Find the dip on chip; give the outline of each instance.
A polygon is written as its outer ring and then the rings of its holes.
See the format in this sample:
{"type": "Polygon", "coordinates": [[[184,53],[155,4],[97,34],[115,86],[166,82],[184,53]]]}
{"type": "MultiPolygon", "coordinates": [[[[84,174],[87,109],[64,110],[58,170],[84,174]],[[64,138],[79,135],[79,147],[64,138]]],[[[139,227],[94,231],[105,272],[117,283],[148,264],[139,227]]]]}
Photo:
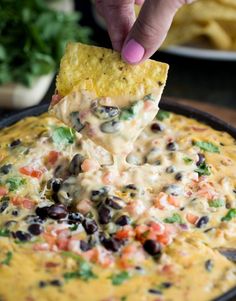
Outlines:
{"type": "Polygon", "coordinates": [[[51,113],[68,125],[108,150],[114,154],[121,153],[125,155],[131,151],[133,142],[142,130],[155,116],[158,110],[158,105],[167,77],[168,65],[160,62],[149,60],[139,65],[131,66],[122,61],[120,54],[112,50],[78,43],[72,43],[67,46],[66,52],[61,62],[60,71],[57,79],[58,103],[53,102],[51,106],[51,113]]]}

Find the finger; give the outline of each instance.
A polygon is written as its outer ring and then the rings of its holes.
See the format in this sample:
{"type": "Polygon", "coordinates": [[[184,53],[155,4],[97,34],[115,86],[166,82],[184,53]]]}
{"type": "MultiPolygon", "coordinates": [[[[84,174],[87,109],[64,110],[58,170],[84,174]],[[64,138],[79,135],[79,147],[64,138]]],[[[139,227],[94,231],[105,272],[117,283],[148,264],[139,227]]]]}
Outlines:
{"type": "Polygon", "coordinates": [[[135,0],[135,4],[140,6],[143,5],[143,4],[145,0],[135,0]]]}
{"type": "Polygon", "coordinates": [[[174,16],[178,9],[185,3],[190,2],[189,0],[146,0],[134,25],[128,35],[124,43],[122,50],[122,55],[123,59],[129,63],[134,64],[138,63],[150,57],[160,46],[164,40],[169,29],[174,16]]]}
{"type": "Polygon", "coordinates": [[[122,46],[126,37],[128,33],[132,27],[135,21],[134,0],[96,0],[96,7],[100,14],[104,17],[109,35],[110,36],[113,48],[118,51],[121,51],[122,46]]]}

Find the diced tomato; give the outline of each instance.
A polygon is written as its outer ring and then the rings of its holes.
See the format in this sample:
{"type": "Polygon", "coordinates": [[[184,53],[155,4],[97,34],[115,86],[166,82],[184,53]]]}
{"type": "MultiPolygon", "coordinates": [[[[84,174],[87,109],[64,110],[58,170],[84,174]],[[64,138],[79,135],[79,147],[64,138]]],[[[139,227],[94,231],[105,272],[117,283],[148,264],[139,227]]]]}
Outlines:
{"type": "Polygon", "coordinates": [[[20,197],[16,196],[11,199],[12,204],[15,206],[21,206],[26,209],[33,209],[35,207],[35,203],[34,201],[24,197],[20,197]]]}
{"type": "Polygon", "coordinates": [[[165,229],[165,226],[161,223],[155,222],[151,222],[150,225],[150,231],[156,232],[154,233],[156,234],[160,234],[164,233],[165,229]]]}
{"type": "Polygon", "coordinates": [[[146,111],[150,111],[154,110],[156,105],[155,104],[153,101],[148,100],[144,102],[144,110],[146,111]]]}
{"type": "Polygon", "coordinates": [[[46,268],[54,268],[60,265],[59,263],[53,262],[46,262],[45,265],[46,268]]]}
{"type": "Polygon", "coordinates": [[[144,238],[145,234],[145,233],[149,233],[149,227],[147,225],[143,224],[136,226],[134,230],[136,235],[136,239],[142,242],[145,242],[143,241],[147,238],[145,236],[144,238]]]}
{"type": "Polygon", "coordinates": [[[59,157],[61,154],[60,152],[54,151],[50,151],[46,158],[47,162],[51,165],[54,166],[52,165],[56,165],[55,164],[59,158],[59,157]]]}
{"type": "Polygon", "coordinates": [[[22,206],[26,209],[33,209],[35,206],[35,202],[29,199],[25,198],[23,198],[22,202],[22,206]]]}
{"type": "Polygon", "coordinates": [[[96,160],[92,159],[85,159],[82,164],[81,167],[82,171],[87,172],[91,171],[95,171],[99,169],[100,165],[99,164],[96,160]]]}
{"type": "Polygon", "coordinates": [[[25,175],[39,179],[42,177],[43,173],[42,171],[38,169],[33,169],[35,168],[24,166],[26,167],[22,167],[19,169],[20,173],[25,175]]]}
{"type": "Polygon", "coordinates": [[[68,250],[68,246],[69,240],[68,238],[61,238],[57,240],[57,245],[60,250],[68,250]]]}
{"type": "Polygon", "coordinates": [[[0,187],[0,196],[5,196],[8,192],[7,188],[4,187],[0,187]]]}
{"type": "Polygon", "coordinates": [[[33,246],[33,250],[38,251],[45,251],[49,250],[49,246],[48,243],[35,243],[33,246]]]}
{"type": "Polygon", "coordinates": [[[189,213],[187,213],[186,216],[187,221],[192,224],[195,224],[197,221],[199,217],[196,215],[189,213]]]}
{"type": "Polygon", "coordinates": [[[49,233],[45,233],[47,232],[43,233],[43,236],[46,241],[49,245],[50,246],[54,245],[55,244],[57,239],[56,236],[54,236],[49,233]]]}
{"type": "Polygon", "coordinates": [[[169,194],[167,199],[169,204],[175,207],[180,207],[180,203],[178,199],[173,196],[170,195],[169,194]]]}
{"type": "Polygon", "coordinates": [[[164,245],[168,245],[171,241],[171,240],[170,236],[166,233],[165,233],[161,235],[157,235],[157,237],[156,237],[158,242],[164,245]]]}
{"type": "Polygon", "coordinates": [[[61,102],[59,101],[63,98],[58,94],[54,94],[52,97],[51,102],[51,106],[53,106],[57,104],[59,102],[61,102]]]}
{"type": "Polygon", "coordinates": [[[122,229],[117,231],[115,235],[116,238],[120,240],[127,239],[130,237],[132,237],[134,234],[134,232],[132,228],[128,226],[127,226],[122,229]]]}

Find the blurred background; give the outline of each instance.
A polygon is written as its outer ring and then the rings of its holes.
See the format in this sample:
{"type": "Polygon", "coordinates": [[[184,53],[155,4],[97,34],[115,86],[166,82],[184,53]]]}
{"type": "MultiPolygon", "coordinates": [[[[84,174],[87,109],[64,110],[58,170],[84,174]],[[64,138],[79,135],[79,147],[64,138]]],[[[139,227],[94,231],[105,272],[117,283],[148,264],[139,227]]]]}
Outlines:
{"type": "MultiPolygon", "coordinates": [[[[88,0],[46,0],[25,0],[19,1],[1,0],[0,7],[0,119],[20,109],[40,103],[48,103],[55,89],[55,76],[65,45],[69,40],[80,41],[106,47],[111,47],[110,41],[102,20],[96,13],[93,4],[88,0]]],[[[221,20],[218,12],[212,15],[206,16],[204,20],[195,15],[198,7],[193,8],[193,18],[188,20],[187,24],[182,24],[180,19],[181,15],[185,23],[184,10],[176,19],[170,33],[166,48],[157,51],[152,58],[170,64],[169,76],[164,96],[199,108],[219,116],[232,123],[236,123],[236,46],[236,37],[228,35],[229,25],[233,24],[232,32],[236,35],[236,0],[216,0],[216,11],[226,1],[228,6],[226,8],[231,14],[226,23],[221,20]],[[180,31],[187,28],[189,32],[193,23],[198,30],[190,37],[180,31]],[[179,46],[177,36],[187,37],[183,42],[180,38],[179,46]],[[207,46],[198,46],[207,40],[207,46]],[[233,48],[229,48],[229,41],[232,41],[233,48]],[[209,34],[209,28],[213,30],[209,34]],[[222,38],[218,42],[218,37],[222,38]]],[[[211,3],[215,0],[206,0],[211,3]]],[[[185,13],[190,16],[189,10],[185,13]]],[[[224,15],[221,8],[221,15],[224,15]]]]}

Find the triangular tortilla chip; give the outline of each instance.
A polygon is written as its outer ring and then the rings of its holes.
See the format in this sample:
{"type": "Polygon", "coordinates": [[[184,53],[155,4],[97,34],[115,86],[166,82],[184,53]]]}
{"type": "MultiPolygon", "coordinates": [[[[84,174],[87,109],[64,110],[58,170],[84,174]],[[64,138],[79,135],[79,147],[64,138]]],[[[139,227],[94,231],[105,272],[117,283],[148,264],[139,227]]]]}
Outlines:
{"type": "Polygon", "coordinates": [[[68,45],[66,52],[62,60],[59,74],[57,80],[57,90],[60,97],[63,97],[56,105],[52,104],[51,109],[51,113],[64,122],[106,149],[113,153],[122,153],[127,154],[132,148],[132,144],[142,130],[155,116],[158,110],[158,105],[167,77],[168,65],[154,61],[149,60],[139,65],[131,66],[122,61],[119,53],[108,49],[76,43],[68,45]]]}

